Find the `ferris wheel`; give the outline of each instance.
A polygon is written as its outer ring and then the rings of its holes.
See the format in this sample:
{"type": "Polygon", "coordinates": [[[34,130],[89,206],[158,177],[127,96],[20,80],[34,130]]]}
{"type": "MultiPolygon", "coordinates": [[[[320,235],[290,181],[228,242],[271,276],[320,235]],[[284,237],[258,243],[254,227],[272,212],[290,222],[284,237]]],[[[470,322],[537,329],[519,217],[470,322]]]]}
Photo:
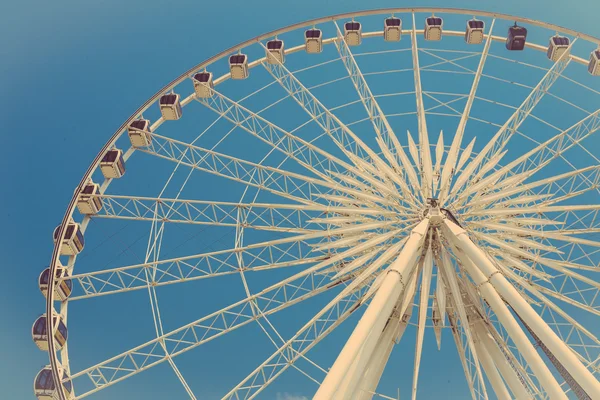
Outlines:
{"type": "MultiPolygon", "coordinates": [[[[50,362],[33,381],[37,399],[103,398],[105,388],[116,394],[129,378],[142,377],[159,365],[181,384],[188,398],[200,398],[181,359],[245,329],[238,352],[250,354],[256,340],[261,359],[243,375],[230,374],[233,384],[219,396],[224,399],[272,398],[268,389],[292,371],[304,381],[305,395],[318,399],[394,399],[385,373],[393,363],[411,372],[409,385],[399,389],[414,400],[423,384],[422,353],[451,347],[472,399],[502,398],[600,399],[600,161],[598,157],[600,121],[600,39],[539,21],[481,11],[433,8],[399,8],[335,15],[282,28],[234,46],[188,70],[149,99],[114,133],[87,169],[53,235],[55,245],[50,264],[38,279],[48,307],[31,328],[35,344],[48,353],[50,362]],[[152,328],[141,333],[115,326],[142,313],[152,328]],[[102,360],[90,359],[89,347],[101,347],[102,360]],[[196,293],[208,293],[209,301],[190,302],[196,293]],[[410,355],[394,351],[409,340],[410,355]],[[135,308],[139,298],[151,311],[135,308]],[[101,313],[110,304],[110,315],[101,313]]],[[[213,363],[205,354],[195,362],[213,363]]]]}

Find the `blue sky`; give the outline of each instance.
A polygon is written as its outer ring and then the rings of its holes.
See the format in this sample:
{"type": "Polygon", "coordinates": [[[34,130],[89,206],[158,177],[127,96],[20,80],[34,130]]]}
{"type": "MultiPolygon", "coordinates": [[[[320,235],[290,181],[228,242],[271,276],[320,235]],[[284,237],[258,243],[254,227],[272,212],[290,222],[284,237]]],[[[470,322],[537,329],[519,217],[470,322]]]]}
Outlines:
{"type": "MultiPolygon", "coordinates": [[[[44,308],[44,299],[37,289],[37,276],[49,259],[52,247],[51,232],[60,220],[74,188],[98,150],[124,119],[160,87],[191,66],[236,43],[288,24],[331,14],[378,7],[437,5],[432,1],[409,3],[396,2],[322,1],[285,2],[263,1],[210,2],[126,1],[81,2],[70,0],[57,3],[25,1],[0,4],[0,85],[4,94],[0,99],[0,127],[4,148],[0,161],[4,188],[0,199],[5,239],[0,242],[5,279],[1,280],[0,377],[1,396],[10,399],[33,398],[31,387],[34,375],[47,360],[31,341],[30,326],[44,308]]],[[[261,331],[254,327],[239,331],[207,350],[214,358],[195,358],[194,351],[182,356],[182,364],[189,365],[189,378],[206,398],[216,397],[226,382],[236,382],[267,355],[268,344],[262,336],[255,347],[235,347],[248,337],[259,336],[261,331]],[[232,378],[219,383],[219,376],[230,373],[232,378]]],[[[72,311],[84,319],[111,321],[99,326],[129,332],[126,339],[107,338],[98,331],[89,338],[74,339],[81,355],[71,354],[81,368],[90,364],[85,357],[96,360],[103,354],[110,355],[142,341],[142,332],[149,333],[153,330],[146,292],[121,299],[133,310],[137,305],[143,314],[115,316],[123,303],[111,301],[101,302],[72,311]],[[108,348],[92,348],[95,342],[108,348]]],[[[499,2],[445,1],[443,6],[483,9],[543,20],[600,37],[600,3],[594,0],[552,1],[510,1],[499,2]]],[[[142,398],[164,398],[174,392],[174,398],[184,398],[184,393],[166,364],[133,379],[131,383],[91,398],[142,398]],[[147,383],[163,376],[168,376],[161,385],[147,383]]],[[[435,360],[454,361],[454,346],[446,346],[446,353],[426,352],[421,383],[426,387],[423,398],[432,398],[453,390],[460,399],[465,395],[462,372],[457,368],[451,372],[435,360]],[[427,376],[436,376],[439,370],[448,375],[448,382],[430,385],[427,376]]],[[[203,292],[188,287],[181,293],[172,288],[164,291],[165,305],[179,307],[176,296],[182,296],[202,314],[203,304],[224,305],[233,300],[226,295],[215,301],[211,291],[203,292]]],[[[286,400],[287,395],[307,396],[315,389],[297,374],[289,374],[271,396],[286,400]]],[[[190,314],[176,311],[167,317],[170,327],[185,322],[190,314]]],[[[307,305],[306,316],[320,305],[316,303],[307,305]]],[[[231,280],[232,289],[240,293],[239,281],[231,280]]],[[[414,344],[414,334],[407,334],[405,341],[414,344]]],[[[412,352],[407,363],[412,366],[412,352]]],[[[425,337],[430,345],[432,337],[425,337]]]]}

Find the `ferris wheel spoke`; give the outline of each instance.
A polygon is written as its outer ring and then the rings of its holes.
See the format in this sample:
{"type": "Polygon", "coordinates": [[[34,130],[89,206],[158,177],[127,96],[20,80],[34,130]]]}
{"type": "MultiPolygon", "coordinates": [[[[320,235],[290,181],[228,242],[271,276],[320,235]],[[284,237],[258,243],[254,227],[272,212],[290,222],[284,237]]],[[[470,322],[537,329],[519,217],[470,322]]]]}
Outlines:
{"type": "MultiPolygon", "coordinates": [[[[78,394],[79,399],[89,395],[179,355],[238,328],[253,322],[257,318],[270,315],[336,287],[346,281],[347,277],[331,281],[331,275],[318,273],[319,268],[311,267],[264,289],[253,295],[215,312],[111,358],[71,375],[75,382],[84,377],[90,379],[94,389],[78,394]],[[255,306],[262,311],[257,317],[252,311],[255,306]]],[[[355,286],[359,286],[360,281],[354,281],[355,286]]]]}
{"type": "MultiPolygon", "coordinates": [[[[584,118],[569,128],[563,131],[508,164],[486,178],[488,184],[492,184],[500,179],[510,171],[516,171],[521,177],[513,183],[515,186],[547,166],[551,161],[563,156],[565,152],[575,146],[581,146],[581,143],[600,129],[600,108],[598,110],[584,118]]],[[[471,188],[471,192],[482,189],[485,185],[482,180],[471,188]]]]}
{"type": "Polygon", "coordinates": [[[277,168],[254,163],[172,139],[161,136],[153,133],[153,143],[147,148],[141,148],[140,151],[193,168],[262,189],[300,203],[315,204],[311,199],[313,194],[323,193],[319,186],[338,189],[337,185],[318,179],[305,176],[277,168]]]}
{"type": "Polygon", "coordinates": [[[537,281],[532,283],[535,287],[543,293],[550,295],[567,303],[595,315],[600,315],[600,285],[597,281],[570,270],[555,263],[543,260],[540,264],[543,264],[561,273],[553,277],[550,282],[537,281]]]}
{"type": "Polygon", "coordinates": [[[275,64],[270,64],[263,62],[262,64],[273,77],[282,87],[304,110],[321,128],[346,155],[352,154],[368,162],[379,157],[351,130],[336,116],[315,97],[313,93],[302,84],[295,75],[282,64],[278,62],[275,64]]]}
{"type": "MultiPolygon", "coordinates": [[[[582,182],[593,182],[600,170],[600,166],[590,166],[585,168],[575,170],[522,185],[512,185],[504,187],[501,191],[494,192],[487,194],[484,189],[482,196],[476,194],[467,206],[472,208],[476,207],[489,209],[500,208],[504,208],[509,205],[515,205],[517,202],[524,203],[520,197],[527,195],[533,189],[537,189],[537,193],[544,193],[553,196],[560,193],[564,195],[569,195],[572,190],[582,186],[582,182]]],[[[473,188],[462,193],[464,193],[461,197],[469,194],[482,188],[473,188]]],[[[493,178],[489,182],[487,178],[481,181],[485,185],[496,180],[493,178]]],[[[550,198],[547,202],[554,202],[554,199],[550,198]]],[[[543,200],[542,205],[548,203],[543,200]]],[[[464,207],[457,207],[458,210],[464,207]]]]}
{"type": "Polygon", "coordinates": [[[237,257],[244,257],[244,270],[256,271],[300,265],[314,261],[321,261],[310,271],[319,269],[364,251],[376,250],[377,246],[394,236],[410,228],[395,229],[364,241],[348,250],[332,256],[314,251],[309,241],[340,235],[360,233],[393,225],[389,222],[373,222],[275,240],[207,253],[158,261],[151,263],[135,265],[72,276],[84,293],[70,299],[74,300],[145,288],[149,282],[145,274],[146,268],[155,269],[157,278],[152,281],[152,285],[158,286],[241,272],[237,257]]]}
{"type": "MultiPolygon", "coordinates": [[[[396,159],[389,150],[393,144],[391,136],[395,135],[385,115],[381,109],[362,73],[350,48],[344,39],[338,25],[334,21],[337,31],[337,39],[334,43],[342,60],[350,78],[351,79],[376,133],[378,142],[385,156],[393,167],[397,168],[396,172],[384,162],[378,158],[374,159],[378,168],[384,171],[389,178],[401,187],[403,194],[410,199],[416,200],[415,196],[406,184],[403,178],[398,176],[398,171],[402,170],[396,159]]],[[[409,168],[413,170],[412,164],[402,161],[405,169],[409,168]]],[[[404,151],[400,145],[397,151],[403,155],[404,151]]]]}
{"type": "MultiPolygon", "coordinates": [[[[333,140],[349,159],[359,166],[370,171],[374,177],[379,177],[383,174],[387,175],[389,179],[398,180],[395,172],[345,125],[308,90],[302,84],[284,65],[279,62],[275,64],[262,63],[263,65],[281,85],[296,101],[333,140]]],[[[370,178],[368,172],[362,173],[355,169],[351,170],[368,181],[370,178]]]]}
{"type": "Polygon", "coordinates": [[[312,250],[308,243],[302,240],[279,244],[264,244],[260,246],[249,246],[171,259],[159,260],[152,262],[115,268],[88,273],[74,274],[69,278],[76,283],[75,287],[81,294],[76,294],[68,301],[76,301],[82,299],[143,289],[149,284],[156,286],[161,286],[239,273],[240,268],[237,262],[236,256],[241,254],[245,261],[244,270],[249,272],[285,268],[314,263],[322,261],[327,255],[315,252],[312,255],[312,250]],[[146,275],[145,271],[151,268],[155,269],[155,277],[150,278],[146,275]]]}
{"type": "Polygon", "coordinates": [[[348,169],[349,165],[321,148],[294,135],[246,108],[213,89],[214,96],[206,98],[197,98],[198,101],[239,127],[295,160],[303,166],[323,179],[328,179],[328,175],[331,171],[340,172],[339,168],[348,169]]]}
{"type": "Polygon", "coordinates": [[[538,287],[518,276],[515,281],[542,302],[543,308],[541,314],[548,324],[563,341],[573,350],[583,363],[591,369],[600,367],[598,362],[600,355],[600,340],[580,323],[556,304],[549,300],[538,287]]]}
{"type": "Polygon", "coordinates": [[[289,340],[227,394],[222,399],[253,399],[278,377],[300,357],[304,355],[351,315],[366,299],[366,294],[371,278],[361,282],[354,281],[346,287],[330,302],[322,309],[289,340]]]}
{"type": "Polygon", "coordinates": [[[168,138],[153,134],[154,137],[161,140],[155,140],[150,148],[142,149],[146,153],[152,154],[187,166],[263,189],[286,198],[306,204],[315,204],[312,198],[323,194],[325,189],[342,192],[347,195],[370,202],[394,205],[391,201],[379,196],[343,186],[338,182],[326,181],[277,168],[254,163],[196,146],[191,145],[168,138]]]}
{"type": "Polygon", "coordinates": [[[424,200],[432,196],[433,177],[433,168],[425,113],[423,101],[423,96],[420,71],[416,30],[415,14],[412,12],[412,18],[413,26],[411,32],[412,59],[414,74],[414,83],[416,98],[416,107],[418,123],[418,131],[420,154],[420,158],[417,164],[421,173],[421,188],[424,200]]]}
{"type": "MultiPolygon", "coordinates": [[[[482,176],[481,172],[484,166],[489,170],[499,161],[498,154],[500,154],[512,136],[523,122],[560,76],[570,63],[571,57],[564,55],[569,53],[565,52],[557,62],[555,62],[522,103],[488,143],[484,147],[480,153],[470,162],[457,179],[452,189],[452,196],[448,197],[447,200],[458,193],[458,192],[468,181],[476,183],[482,176]],[[491,160],[484,164],[483,161],[487,157],[491,160]]],[[[575,43],[576,39],[571,42],[571,46],[575,43]]]]}
{"type": "MultiPolygon", "coordinates": [[[[323,206],[309,206],[282,204],[241,203],[206,201],[182,199],[157,198],[104,194],[99,196],[102,201],[102,209],[93,218],[102,218],[151,221],[155,219],[161,222],[183,223],[235,227],[238,222],[238,213],[242,214],[244,228],[279,232],[302,233],[313,232],[321,227],[313,225],[314,230],[307,227],[307,221],[327,211],[329,207],[323,206]]],[[[342,212],[345,208],[339,207],[338,211],[342,212]]]]}
{"type": "MultiPolygon", "coordinates": [[[[503,232],[503,236],[513,239],[524,237],[531,237],[539,240],[548,239],[570,243],[595,247],[600,247],[600,242],[592,240],[562,234],[557,231],[547,230],[541,231],[536,229],[532,229],[521,227],[511,226],[506,224],[487,222],[483,222],[479,223],[472,223],[475,225],[479,225],[486,228],[488,230],[494,230],[498,232],[503,232]]],[[[560,253],[557,248],[552,249],[546,249],[546,251],[551,251],[556,253],[560,253]]],[[[540,249],[545,246],[540,243],[540,249]]]]}

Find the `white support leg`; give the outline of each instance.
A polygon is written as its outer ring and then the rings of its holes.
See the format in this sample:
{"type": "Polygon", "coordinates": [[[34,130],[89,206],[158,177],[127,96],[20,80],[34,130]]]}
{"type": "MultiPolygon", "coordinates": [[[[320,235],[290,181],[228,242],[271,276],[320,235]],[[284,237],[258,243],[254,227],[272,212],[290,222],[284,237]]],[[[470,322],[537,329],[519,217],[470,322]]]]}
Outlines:
{"type": "MultiPolygon", "coordinates": [[[[407,323],[400,322],[400,316],[404,315],[407,322],[411,315],[418,277],[418,270],[411,276],[396,307],[377,341],[372,341],[373,334],[369,335],[365,344],[355,359],[335,394],[334,400],[351,399],[356,399],[356,393],[370,381],[376,379],[374,386],[369,393],[373,392],[376,388],[394,343],[388,343],[387,343],[386,335],[390,336],[389,329],[395,332],[399,331],[391,328],[403,325],[402,335],[407,323]],[[389,344],[389,351],[383,360],[383,364],[379,365],[379,357],[384,358],[381,352],[382,347],[387,348],[389,344]],[[371,371],[368,378],[366,375],[369,369],[371,371]],[[379,373],[375,374],[376,369],[379,373]]],[[[392,335],[390,341],[393,342],[396,335],[392,335]]]]}
{"type": "Polygon", "coordinates": [[[371,333],[375,333],[378,339],[382,332],[412,271],[415,267],[419,248],[428,229],[430,219],[423,219],[413,230],[398,258],[393,262],[385,273],[386,275],[371,302],[318,390],[313,398],[315,400],[328,400],[332,399],[352,364],[371,333]]]}
{"type": "Polygon", "coordinates": [[[362,375],[354,378],[355,383],[352,387],[347,397],[356,400],[370,400],[377,387],[394,345],[400,340],[404,332],[411,317],[418,275],[417,273],[413,273],[410,281],[405,290],[401,300],[389,320],[378,342],[376,347],[362,373],[362,375]]]}
{"type": "Polygon", "coordinates": [[[389,325],[389,321],[382,333],[371,332],[365,343],[362,347],[359,353],[354,360],[352,364],[338,388],[333,398],[335,400],[346,400],[351,399],[356,387],[361,381],[363,372],[373,355],[381,345],[386,330],[389,325]]]}
{"type": "Polygon", "coordinates": [[[499,400],[511,400],[510,394],[503,380],[490,355],[483,345],[482,340],[476,333],[474,343],[479,360],[498,399],[499,400]]]}
{"type": "Polygon", "coordinates": [[[417,389],[423,345],[425,328],[427,320],[427,315],[431,277],[433,265],[433,257],[430,243],[425,255],[423,263],[423,271],[421,283],[421,287],[419,307],[418,322],[415,356],[413,372],[412,399],[416,400],[417,393],[417,389]]]}
{"type": "MultiPolygon", "coordinates": [[[[481,294],[491,307],[525,359],[552,400],[557,399],[567,399],[566,395],[548,368],[519,325],[498,293],[492,285],[489,280],[470,260],[468,253],[461,258],[461,262],[475,283],[479,288],[481,294]]],[[[452,222],[445,220],[446,231],[449,239],[455,239],[460,249],[463,250],[466,240],[472,244],[465,231],[452,222]]]]}
{"type": "Polygon", "coordinates": [[[371,400],[376,390],[383,372],[388,361],[394,346],[400,339],[406,328],[411,315],[407,313],[402,319],[395,318],[391,319],[388,325],[381,336],[380,341],[368,364],[363,376],[358,385],[354,395],[354,400],[371,400]]]}
{"type": "Polygon", "coordinates": [[[498,347],[498,346],[487,330],[483,321],[479,321],[474,326],[474,330],[479,340],[484,352],[488,354],[513,394],[513,398],[520,400],[526,400],[531,398],[523,384],[519,379],[516,373],[498,347]]]}
{"type": "Polygon", "coordinates": [[[519,316],[532,330],[583,389],[592,399],[600,399],[600,383],[592,374],[579,360],[572,350],[567,346],[524,299],[518,292],[498,270],[485,253],[472,242],[464,230],[452,222],[446,221],[447,225],[457,239],[459,246],[477,266],[486,281],[494,287],[498,294],[508,302],[519,316]]]}

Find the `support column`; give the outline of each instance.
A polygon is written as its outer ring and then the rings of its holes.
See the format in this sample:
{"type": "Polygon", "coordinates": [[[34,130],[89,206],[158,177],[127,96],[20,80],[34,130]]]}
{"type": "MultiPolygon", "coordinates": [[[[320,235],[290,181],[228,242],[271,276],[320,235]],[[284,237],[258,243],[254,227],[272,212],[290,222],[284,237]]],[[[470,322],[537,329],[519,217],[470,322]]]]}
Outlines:
{"type": "Polygon", "coordinates": [[[574,379],[592,399],[600,399],[600,383],[592,374],[579,360],[572,350],[565,344],[509,282],[499,271],[484,252],[472,242],[464,230],[450,221],[445,222],[459,242],[459,246],[473,261],[497,291],[512,307],[519,316],[532,330],[574,379]]]}
{"type": "Polygon", "coordinates": [[[480,321],[474,325],[474,329],[480,341],[484,351],[488,353],[503,378],[509,387],[515,399],[520,400],[524,400],[531,399],[531,397],[513,369],[504,355],[499,349],[497,344],[488,332],[483,321],[480,321]]]}
{"type": "Polygon", "coordinates": [[[380,380],[382,374],[388,361],[394,346],[396,340],[403,334],[407,324],[398,318],[392,318],[390,322],[389,326],[385,329],[375,350],[364,372],[362,379],[360,379],[355,389],[354,399],[359,400],[371,400],[380,380]]]}
{"type": "Polygon", "coordinates": [[[430,219],[423,219],[412,231],[399,256],[388,268],[380,286],[362,317],[313,398],[315,400],[328,400],[332,399],[352,364],[371,333],[376,334],[372,339],[377,341],[396,304],[412,271],[415,267],[419,248],[428,229],[430,219]]]}
{"type": "MultiPolygon", "coordinates": [[[[536,375],[539,381],[552,400],[557,399],[567,399],[567,397],[554,377],[517,322],[500,296],[483,273],[470,261],[468,252],[467,254],[462,254],[461,260],[463,265],[475,283],[479,288],[481,294],[495,313],[502,324],[533,371],[536,375]]],[[[446,231],[449,235],[448,238],[456,241],[462,251],[465,240],[472,244],[465,231],[450,221],[445,220],[446,231]]]]}
{"type": "Polygon", "coordinates": [[[361,376],[354,377],[355,383],[350,392],[347,398],[351,398],[355,400],[371,400],[380,380],[381,376],[391,354],[394,344],[398,342],[402,336],[411,317],[418,276],[414,272],[410,281],[405,290],[401,300],[385,328],[373,353],[368,361],[361,376]]]}
{"type": "Polygon", "coordinates": [[[363,372],[372,357],[374,350],[378,349],[381,344],[382,339],[385,335],[386,330],[390,323],[389,321],[383,332],[372,332],[369,336],[351,365],[338,388],[333,398],[335,400],[344,400],[351,399],[357,385],[361,381],[363,372]]]}
{"type": "Polygon", "coordinates": [[[507,389],[501,376],[491,358],[490,354],[485,349],[480,338],[475,333],[475,338],[474,342],[477,354],[487,377],[498,399],[499,400],[511,400],[511,396],[507,389]]]}

